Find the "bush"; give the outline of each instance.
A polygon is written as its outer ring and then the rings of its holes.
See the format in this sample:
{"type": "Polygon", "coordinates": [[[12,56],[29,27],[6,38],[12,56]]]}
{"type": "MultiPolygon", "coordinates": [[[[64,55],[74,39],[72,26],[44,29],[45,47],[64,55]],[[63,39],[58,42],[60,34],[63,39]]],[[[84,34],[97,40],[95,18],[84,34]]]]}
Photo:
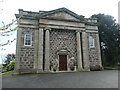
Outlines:
{"type": "Polygon", "coordinates": [[[90,70],[93,71],[98,71],[103,70],[102,67],[101,67],[98,65],[93,65],[95,66],[90,66],[90,70]]]}
{"type": "Polygon", "coordinates": [[[14,70],[15,62],[13,62],[9,63],[6,67],[6,70],[9,71],[14,70]]]}

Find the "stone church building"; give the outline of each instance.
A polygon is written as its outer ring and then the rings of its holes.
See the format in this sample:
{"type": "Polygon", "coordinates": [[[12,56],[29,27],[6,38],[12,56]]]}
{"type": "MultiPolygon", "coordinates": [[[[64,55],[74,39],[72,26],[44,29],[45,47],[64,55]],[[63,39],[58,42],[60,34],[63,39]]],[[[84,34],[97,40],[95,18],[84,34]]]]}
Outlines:
{"type": "Polygon", "coordinates": [[[25,11],[21,9],[19,9],[19,14],[15,15],[18,20],[17,42],[16,49],[16,58],[15,71],[19,73],[35,73],[46,72],[50,72],[57,71],[55,72],[64,71],[90,71],[91,69],[92,68],[97,67],[98,69],[102,68],[101,59],[100,49],[99,34],[97,24],[97,20],[94,18],[85,18],[81,15],[77,15],[77,14],[65,8],[54,9],[56,10],[46,11],[41,11],[37,12],[25,11]]]}

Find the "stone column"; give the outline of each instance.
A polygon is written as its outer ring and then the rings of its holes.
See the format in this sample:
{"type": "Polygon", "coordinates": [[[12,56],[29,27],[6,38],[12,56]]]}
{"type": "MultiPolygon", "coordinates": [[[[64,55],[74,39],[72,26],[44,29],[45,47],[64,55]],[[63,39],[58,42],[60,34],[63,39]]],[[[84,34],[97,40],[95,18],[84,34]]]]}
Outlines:
{"type": "Polygon", "coordinates": [[[50,30],[46,29],[45,36],[45,71],[50,71],[49,66],[50,62],[49,64],[49,56],[50,50],[49,39],[50,35],[49,37],[49,31],[50,30]]]}
{"type": "Polygon", "coordinates": [[[43,71],[43,28],[39,28],[39,32],[38,39],[39,40],[38,43],[39,47],[38,45],[38,73],[42,71],[43,71]]]}
{"type": "Polygon", "coordinates": [[[100,47],[99,34],[96,34],[96,45],[97,43],[96,47],[97,45],[98,57],[100,67],[102,67],[101,54],[100,47]]]}
{"type": "Polygon", "coordinates": [[[39,39],[38,41],[39,37],[38,38],[39,34],[39,30],[35,30],[34,43],[34,47],[35,51],[34,56],[34,69],[38,69],[38,48],[39,44],[38,46],[39,42],[39,39]]]}
{"type": "Polygon", "coordinates": [[[79,71],[82,70],[82,57],[81,52],[82,54],[81,49],[81,43],[80,36],[80,32],[77,32],[76,37],[77,35],[77,56],[78,68],[79,71]]]}
{"type": "Polygon", "coordinates": [[[87,33],[86,32],[82,32],[82,43],[83,55],[84,69],[86,71],[90,71],[89,63],[88,52],[88,44],[87,33]]]}
{"type": "Polygon", "coordinates": [[[20,27],[17,31],[17,35],[16,46],[16,56],[15,69],[15,73],[19,74],[20,64],[20,57],[21,47],[21,43],[22,33],[22,29],[20,27]]]}

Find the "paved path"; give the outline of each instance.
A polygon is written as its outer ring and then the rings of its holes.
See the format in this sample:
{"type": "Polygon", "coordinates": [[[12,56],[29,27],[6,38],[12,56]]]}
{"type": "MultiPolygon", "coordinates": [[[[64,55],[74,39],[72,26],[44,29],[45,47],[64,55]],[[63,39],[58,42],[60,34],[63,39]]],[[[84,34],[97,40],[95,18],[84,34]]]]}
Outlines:
{"type": "Polygon", "coordinates": [[[31,74],[15,76],[11,76],[3,77],[3,88],[118,88],[118,71],[115,71],[110,70],[106,71],[99,71],[83,72],[75,72],[63,73],[47,74],[31,74]]]}

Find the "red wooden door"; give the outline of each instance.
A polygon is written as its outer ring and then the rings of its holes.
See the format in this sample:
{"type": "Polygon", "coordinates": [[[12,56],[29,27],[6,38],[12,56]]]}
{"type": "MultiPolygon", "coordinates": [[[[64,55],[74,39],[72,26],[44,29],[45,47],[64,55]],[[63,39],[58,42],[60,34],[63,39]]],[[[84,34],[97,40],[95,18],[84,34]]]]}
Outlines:
{"type": "Polygon", "coordinates": [[[62,71],[67,70],[67,55],[59,55],[59,71],[62,71]]]}

